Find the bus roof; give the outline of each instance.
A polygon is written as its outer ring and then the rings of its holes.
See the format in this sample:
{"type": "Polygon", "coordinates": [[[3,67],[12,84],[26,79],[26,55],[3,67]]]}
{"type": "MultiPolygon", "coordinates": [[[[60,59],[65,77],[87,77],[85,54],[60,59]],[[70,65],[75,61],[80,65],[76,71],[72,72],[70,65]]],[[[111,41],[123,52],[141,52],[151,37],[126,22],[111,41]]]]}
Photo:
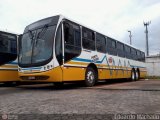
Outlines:
{"type": "Polygon", "coordinates": [[[11,34],[20,35],[20,33],[18,33],[6,30],[2,29],[0,29],[0,32],[3,32],[11,34]]]}

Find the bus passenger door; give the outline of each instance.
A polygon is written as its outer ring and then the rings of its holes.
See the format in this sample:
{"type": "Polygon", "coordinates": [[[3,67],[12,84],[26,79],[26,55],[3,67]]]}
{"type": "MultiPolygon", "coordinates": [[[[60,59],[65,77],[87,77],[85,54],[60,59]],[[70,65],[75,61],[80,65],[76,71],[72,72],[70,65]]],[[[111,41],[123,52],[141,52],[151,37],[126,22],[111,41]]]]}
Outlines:
{"type": "Polygon", "coordinates": [[[65,81],[69,81],[82,80],[83,76],[83,72],[84,70],[79,66],[82,65],[77,62],[73,62],[75,61],[73,60],[81,54],[81,35],[80,26],[78,24],[71,22],[67,20],[66,19],[63,23],[63,29],[64,45],[64,56],[63,73],[63,80],[65,81]]]}

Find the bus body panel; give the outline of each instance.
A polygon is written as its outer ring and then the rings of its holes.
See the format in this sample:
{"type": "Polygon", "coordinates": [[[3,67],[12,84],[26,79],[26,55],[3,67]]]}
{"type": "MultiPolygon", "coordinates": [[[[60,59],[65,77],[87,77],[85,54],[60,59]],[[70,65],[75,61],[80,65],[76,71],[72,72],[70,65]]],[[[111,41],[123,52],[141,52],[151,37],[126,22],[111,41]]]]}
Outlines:
{"type": "Polygon", "coordinates": [[[32,81],[33,83],[33,81],[36,82],[62,82],[63,80],[62,73],[62,69],[59,65],[59,67],[57,67],[53,69],[43,72],[36,72],[38,73],[34,72],[29,72],[23,73],[19,72],[19,75],[21,79],[21,81],[27,81],[25,82],[29,81],[28,82],[32,81]],[[37,80],[30,80],[29,76],[30,77],[42,77],[45,76],[50,77],[48,79],[42,80],[41,79],[37,80]]]}
{"type": "Polygon", "coordinates": [[[75,67],[63,67],[63,79],[64,83],[66,81],[79,81],[84,80],[85,76],[85,73],[86,69],[85,68],[75,67]]]}
{"type": "Polygon", "coordinates": [[[20,80],[18,74],[18,69],[17,60],[16,60],[11,63],[5,64],[0,66],[0,82],[18,82],[20,80]]]}
{"type": "Polygon", "coordinates": [[[0,76],[1,74],[0,78],[0,82],[12,82],[13,81],[14,82],[19,81],[18,73],[16,69],[16,71],[14,70],[4,70],[0,71],[0,76]]]}

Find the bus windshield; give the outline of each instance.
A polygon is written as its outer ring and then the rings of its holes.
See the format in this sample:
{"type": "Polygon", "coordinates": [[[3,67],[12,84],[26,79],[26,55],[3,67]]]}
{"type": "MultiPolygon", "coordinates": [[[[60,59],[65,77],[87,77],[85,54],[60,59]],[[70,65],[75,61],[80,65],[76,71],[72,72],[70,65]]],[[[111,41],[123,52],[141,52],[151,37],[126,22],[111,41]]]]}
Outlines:
{"type": "Polygon", "coordinates": [[[16,59],[17,55],[17,36],[13,34],[8,33],[0,31],[0,65],[7,63],[16,59]]]}
{"type": "Polygon", "coordinates": [[[27,67],[31,66],[42,65],[49,61],[52,56],[53,51],[54,35],[56,27],[56,23],[54,23],[54,25],[52,20],[49,20],[52,18],[48,18],[48,19],[42,20],[30,25],[31,26],[26,27],[25,31],[24,32],[21,40],[19,43],[19,65],[23,66],[27,66],[27,67]],[[52,22],[52,24],[49,23],[52,22]]]}

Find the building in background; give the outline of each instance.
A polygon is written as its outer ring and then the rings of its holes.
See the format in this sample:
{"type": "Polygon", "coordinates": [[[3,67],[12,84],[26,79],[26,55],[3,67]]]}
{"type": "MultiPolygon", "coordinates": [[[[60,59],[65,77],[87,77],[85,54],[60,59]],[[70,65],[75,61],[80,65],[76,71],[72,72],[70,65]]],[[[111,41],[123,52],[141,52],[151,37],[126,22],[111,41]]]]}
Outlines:
{"type": "Polygon", "coordinates": [[[147,56],[146,59],[146,64],[148,75],[149,76],[160,76],[160,55],[156,55],[152,56],[147,56]]]}

